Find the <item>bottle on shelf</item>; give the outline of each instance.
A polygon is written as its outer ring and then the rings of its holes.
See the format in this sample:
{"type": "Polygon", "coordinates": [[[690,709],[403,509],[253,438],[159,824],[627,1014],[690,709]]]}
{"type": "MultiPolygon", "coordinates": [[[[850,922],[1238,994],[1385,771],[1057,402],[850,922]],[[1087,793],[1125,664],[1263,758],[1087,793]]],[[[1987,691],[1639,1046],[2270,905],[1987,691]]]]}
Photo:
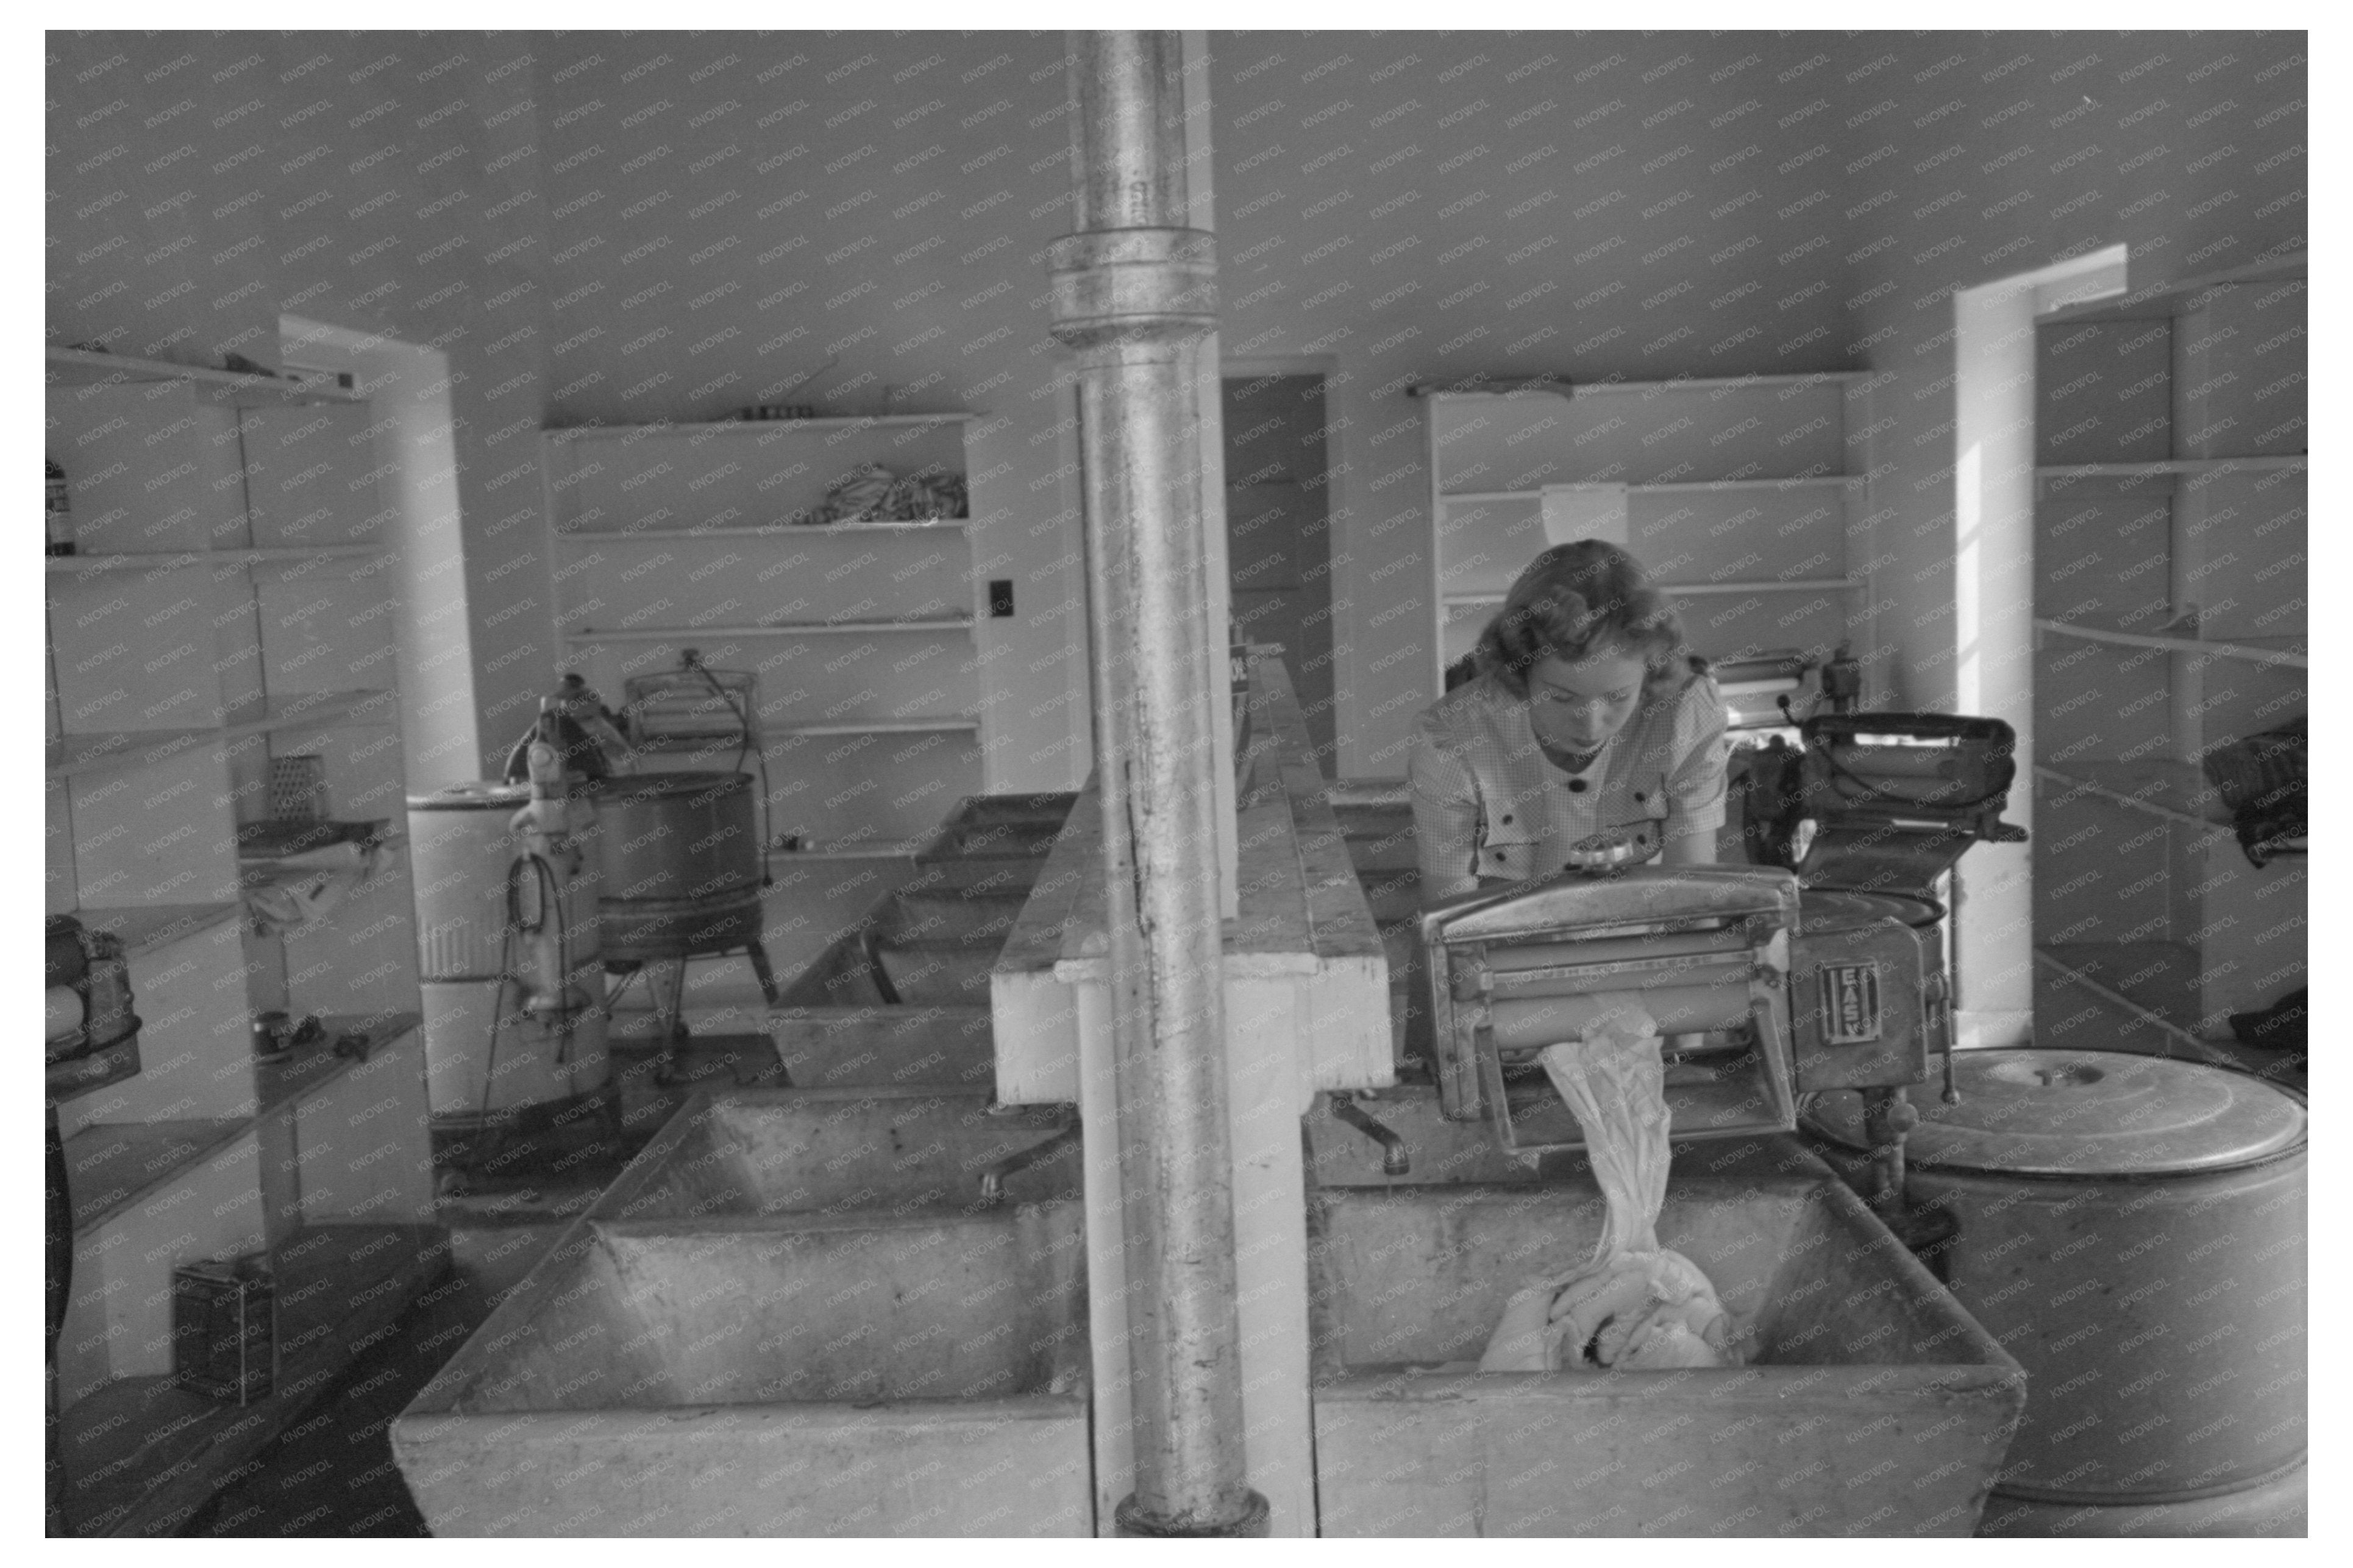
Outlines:
{"type": "Polygon", "coordinates": [[[46,554],[52,557],[71,556],[77,552],[70,512],[69,487],[65,470],[53,459],[47,459],[46,532],[46,554]]]}

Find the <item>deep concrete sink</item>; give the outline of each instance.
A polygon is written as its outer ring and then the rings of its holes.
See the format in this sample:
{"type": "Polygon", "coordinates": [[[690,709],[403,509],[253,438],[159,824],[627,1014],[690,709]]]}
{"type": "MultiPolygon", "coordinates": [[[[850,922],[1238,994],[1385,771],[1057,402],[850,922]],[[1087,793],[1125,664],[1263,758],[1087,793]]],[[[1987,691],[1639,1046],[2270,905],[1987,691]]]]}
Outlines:
{"type": "Polygon", "coordinates": [[[1324,1189],[1314,1201],[1311,1265],[1317,1317],[1316,1471],[1324,1535],[1969,1535],[2026,1395],[2023,1372],[1833,1177],[1754,1179],[1676,1178],[1670,1186],[1659,1236],[1708,1273],[1727,1309],[1754,1319],[1758,1344],[1751,1364],[1737,1369],[1620,1373],[1490,1374],[1438,1369],[1478,1357],[1512,1290],[1531,1275],[1556,1270],[1588,1256],[1599,1232],[1602,1202],[1588,1180],[1535,1185],[1324,1189]]]}
{"type": "Polygon", "coordinates": [[[987,969],[1004,938],[991,928],[1008,900],[1018,914],[1019,894],[968,900],[961,889],[913,900],[903,891],[888,896],[860,927],[836,939],[783,988],[779,1005],[768,1013],[768,1031],[791,1084],[801,1088],[857,1088],[917,1085],[986,1086],[994,1080],[992,1018],[988,1003],[987,969]]]}
{"type": "Polygon", "coordinates": [[[890,943],[923,942],[984,946],[993,952],[1003,944],[1029,896],[1029,889],[1007,890],[993,889],[934,889],[917,887],[898,889],[882,916],[882,936],[890,943]]]}
{"type": "Polygon", "coordinates": [[[1035,1152],[1034,1161],[1005,1174],[998,1201],[1014,1205],[1077,1198],[1081,1190],[1081,1148],[1077,1137],[1058,1135],[1069,1114],[1055,1108],[1021,1108],[992,1114],[987,1094],[914,1089],[702,1091],[681,1108],[587,1212],[593,1219],[665,1220],[862,1210],[905,1214],[925,1209],[970,1210],[980,1206],[983,1171],[1012,1156],[1035,1152]]]}
{"type": "Polygon", "coordinates": [[[987,1085],[994,1077],[988,972],[1029,896],[1040,859],[999,857],[988,873],[966,880],[929,867],[913,884],[888,894],[784,986],[779,1005],[768,1013],[768,1030],[791,1084],[802,1087],[854,1088],[918,1084],[987,1085]]]}
{"type": "Polygon", "coordinates": [[[1074,793],[973,796],[958,802],[932,837],[914,853],[919,884],[932,887],[1026,891],[1050,852],[1078,797],[1074,793]]]}
{"type": "Polygon", "coordinates": [[[1079,1204],[1060,1202],[972,1215],[579,1222],[393,1425],[393,1447],[410,1489],[435,1535],[1081,1535],[1092,1531],[1083,1226],[1079,1204]]]}

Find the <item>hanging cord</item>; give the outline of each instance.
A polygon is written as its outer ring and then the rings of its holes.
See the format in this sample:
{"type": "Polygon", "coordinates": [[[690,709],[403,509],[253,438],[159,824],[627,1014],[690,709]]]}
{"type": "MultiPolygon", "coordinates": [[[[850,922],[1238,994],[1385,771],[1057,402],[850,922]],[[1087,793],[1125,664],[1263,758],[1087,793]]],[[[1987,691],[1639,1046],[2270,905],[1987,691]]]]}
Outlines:
{"type": "Polygon", "coordinates": [[[493,991],[493,1003],[489,1026],[484,1072],[484,1084],[478,1119],[481,1128],[468,1144],[468,1153],[462,1168],[468,1177],[477,1177],[492,1152],[502,1152],[507,1140],[505,1130],[491,1122],[490,1105],[495,1079],[496,1058],[504,998],[510,979],[508,973],[513,932],[510,926],[502,938],[500,971],[493,991]],[[486,1148],[483,1135],[490,1135],[486,1148]]]}
{"type": "Polygon", "coordinates": [[[517,872],[528,863],[537,882],[541,897],[540,925],[551,918],[555,921],[558,952],[558,977],[554,1021],[560,1037],[555,1060],[558,1067],[570,1065],[575,1014],[569,996],[573,963],[563,898],[552,863],[535,853],[525,852],[509,864],[506,880],[507,929],[511,936],[537,931],[540,926],[524,922],[517,872]]]}
{"type": "MultiPolygon", "coordinates": [[[[751,716],[701,660],[693,650],[681,650],[681,662],[700,675],[738,721],[742,740],[733,770],[740,774],[745,755],[753,753],[751,716]]],[[[757,763],[760,788],[759,816],[761,836],[758,853],[761,885],[765,888],[773,886],[768,868],[767,852],[773,840],[773,822],[769,814],[769,784],[764,748],[759,751],[757,763]]]]}
{"type": "Polygon", "coordinates": [[[559,1041],[554,1062],[560,1067],[570,1067],[575,1014],[569,1002],[571,963],[567,923],[553,866],[543,857],[529,852],[514,857],[507,868],[499,977],[495,984],[486,1047],[483,1089],[478,1119],[491,1136],[486,1148],[479,1137],[471,1142],[462,1168],[469,1176],[477,1176],[492,1152],[502,1152],[510,1141],[508,1128],[491,1121],[491,1108],[505,996],[512,984],[527,998],[528,991],[512,974],[517,940],[537,927],[526,923],[522,908],[520,874],[528,864],[543,893],[542,921],[553,915],[557,921],[559,985],[555,1020],[559,1041]]]}

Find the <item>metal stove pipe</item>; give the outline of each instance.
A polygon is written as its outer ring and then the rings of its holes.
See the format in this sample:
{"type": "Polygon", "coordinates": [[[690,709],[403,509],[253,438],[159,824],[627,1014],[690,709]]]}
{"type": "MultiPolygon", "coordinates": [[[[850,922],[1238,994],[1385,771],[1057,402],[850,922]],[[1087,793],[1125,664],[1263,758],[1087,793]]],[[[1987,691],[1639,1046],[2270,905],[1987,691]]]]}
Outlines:
{"type": "Polygon", "coordinates": [[[1227,1110],[1219,873],[1210,672],[1200,475],[1203,436],[1195,398],[1197,354],[1215,322],[1213,237],[1186,226],[1180,35],[1173,32],[1081,32],[1068,36],[1077,231],[1050,247],[1054,333],[1077,357],[1094,671],[1095,740],[1107,895],[1136,1489],[1116,1509],[1121,1535],[1222,1536],[1266,1533],[1269,1506],[1245,1481],[1229,1135],[1227,1110]]]}

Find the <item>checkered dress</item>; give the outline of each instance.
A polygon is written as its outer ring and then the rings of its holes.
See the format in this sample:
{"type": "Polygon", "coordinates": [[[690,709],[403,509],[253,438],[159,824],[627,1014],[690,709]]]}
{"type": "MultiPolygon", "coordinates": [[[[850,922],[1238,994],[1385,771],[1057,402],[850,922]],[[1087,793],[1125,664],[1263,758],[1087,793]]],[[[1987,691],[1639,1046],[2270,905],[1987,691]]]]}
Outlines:
{"type": "Polygon", "coordinates": [[[1580,774],[1570,775],[1546,758],[1532,729],[1527,700],[1511,694],[1493,675],[1480,675],[1425,710],[1417,721],[1409,768],[1424,898],[1429,902],[1474,889],[1482,879],[1518,880],[1559,871],[1577,841],[1607,829],[1626,830],[1655,855],[1670,837],[1713,835],[1725,819],[1725,772],[1729,751],[1725,704],[1714,679],[1698,673],[1678,689],[1662,683],[1648,690],[1634,714],[1580,774]]]}

